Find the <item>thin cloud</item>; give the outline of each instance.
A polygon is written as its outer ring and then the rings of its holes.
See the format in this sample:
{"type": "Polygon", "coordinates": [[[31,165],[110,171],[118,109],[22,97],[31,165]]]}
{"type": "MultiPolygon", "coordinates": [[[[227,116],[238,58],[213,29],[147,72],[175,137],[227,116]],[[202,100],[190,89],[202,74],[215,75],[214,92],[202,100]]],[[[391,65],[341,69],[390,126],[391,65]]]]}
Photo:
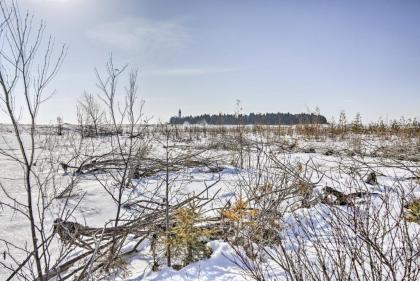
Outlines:
{"type": "Polygon", "coordinates": [[[175,51],[185,45],[189,39],[188,34],[180,21],[176,20],[166,21],[158,21],[141,18],[127,18],[117,21],[104,23],[94,27],[87,31],[87,37],[92,40],[96,41],[111,47],[126,51],[134,51],[137,53],[148,55],[175,51]]]}
{"type": "Polygon", "coordinates": [[[80,0],[27,0],[25,1],[32,2],[40,4],[58,3],[73,3],[78,1],[80,0]]]}
{"type": "Polygon", "coordinates": [[[175,76],[199,76],[203,75],[223,73],[234,72],[242,70],[242,68],[236,67],[199,67],[197,68],[179,68],[159,69],[146,71],[142,74],[147,75],[154,75],[175,76]]]}

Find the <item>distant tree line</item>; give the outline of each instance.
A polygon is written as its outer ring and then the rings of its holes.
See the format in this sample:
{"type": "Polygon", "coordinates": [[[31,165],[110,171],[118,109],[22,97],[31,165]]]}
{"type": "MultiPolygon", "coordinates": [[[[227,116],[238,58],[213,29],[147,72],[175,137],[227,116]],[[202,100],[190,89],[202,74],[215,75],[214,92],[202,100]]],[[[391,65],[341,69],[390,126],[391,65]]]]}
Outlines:
{"type": "Polygon", "coordinates": [[[205,114],[197,116],[173,117],[170,118],[170,124],[200,124],[223,125],[236,125],[241,124],[246,125],[253,124],[278,125],[315,124],[328,124],[327,120],[324,116],[317,114],[313,114],[302,113],[298,114],[284,113],[251,113],[247,115],[239,114],[212,114],[214,115],[205,114]]]}

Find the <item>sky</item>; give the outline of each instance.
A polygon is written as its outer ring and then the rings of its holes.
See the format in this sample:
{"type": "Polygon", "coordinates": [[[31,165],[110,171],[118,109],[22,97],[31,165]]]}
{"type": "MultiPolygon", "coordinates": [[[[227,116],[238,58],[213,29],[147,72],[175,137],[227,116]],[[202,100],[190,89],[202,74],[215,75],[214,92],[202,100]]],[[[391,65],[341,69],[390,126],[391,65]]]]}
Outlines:
{"type": "Polygon", "coordinates": [[[255,112],[313,112],[317,106],[328,120],[337,119],[341,110],[345,111],[350,121],[359,112],[364,122],[377,121],[380,117],[385,121],[403,116],[407,118],[420,118],[420,1],[320,1],[176,0],[18,0],[21,10],[27,10],[47,23],[47,33],[53,35],[58,43],[68,43],[68,52],[63,65],[50,88],[57,91],[43,107],[39,116],[39,123],[54,123],[57,116],[62,116],[65,122],[76,122],[76,104],[85,91],[95,95],[100,93],[96,85],[95,67],[102,71],[111,52],[116,65],[139,69],[139,96],[145,101],[144,114],[155,122],[166,121],[181,109],[183,115],[195,115],[205,113],[234,113],[239,98],[244,113],[255,112]]]}

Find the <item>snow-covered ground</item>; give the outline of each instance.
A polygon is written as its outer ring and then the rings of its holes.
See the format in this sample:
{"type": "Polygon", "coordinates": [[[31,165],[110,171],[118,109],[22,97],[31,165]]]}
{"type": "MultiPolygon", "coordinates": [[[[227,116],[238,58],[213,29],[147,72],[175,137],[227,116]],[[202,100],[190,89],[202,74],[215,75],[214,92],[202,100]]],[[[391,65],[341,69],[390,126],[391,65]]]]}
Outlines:
{"type": "MultiPolygon", "coordinates": [[[[309,258],[301,263],[317,258],[320,253],[325,253],[325,260],[333,260],[328,249],[339,251],[346,247],[342,236],[335,240],[333,236],[337,233],[336,217],[348,218],[358,212],[360,216],[372,213],[371,218],[382,219],[390,224],[403,220],[403,203],[420,197],[419,163],[386,158],[369,154],[375,147],[392,146],[401,140],[391,140],[387,141],[369,138],[336,140],[327,139],[307,140],[300,136],[276,137],[276,143],[270,137],[270,145],[265,138],[260,146],[265,156],[261,156],[266,167],[261,177],[279,184],[286,178],[282,165],[295,171],[299,170],[300,175],[314,184],[309,200],[311,204],[305,208],[300,208],[300,198],[288,197],[278,207],[284,214],[278,218],[278,226],[273,226],[293,257],[295,247],[303,247],[309,258]],[[353,206],[329,206],[319,201],[317,195],[321,195],[326,185],[347,194],[361,191],[373,194],[369,199],[360,198],[353,206]],[[365,179],[371,171],[378,176],[378,184],[372,185],[366,184],[365,179]],[[353,149],[358,150],[360,155],[344,153],[353,149]],[[285,143],[294,144],[290,150],[284,149],[285,143]],[[274,155],[274,160],[267,161],[268,155],[274,155]],[[326,153],[329,149],[339,153],[326,153]],[[317,249],[317,243],[323,247],[317,249]]],[[[100,173],[75,176],[62,170],[59,163],[70,161],[76,152],[78,138],[41,135],[37,138],[38,162],[36,169],[43,178],[48,178],[57,186],[62,188],[74,180],[78,181],[74,193],[69,199],[56,199],[48,209],[45,224],[48,233],[52,233],[53,220],[60,216],[64,205],[74,207],[74,211],[67,216],[68,220],[92,227],[103,227],[116,217],[115,204],[103,187],[103,183],[113,181],[100,173]]],[[[217,158],[223,169],[214,172],[204,167],[190,167],[169,173],[172,197],[170,203],[174,204],[190,195],[200,193],[208,185],[217,182],[206,194],[208,198],[215,196],[214,202],[207,208],[223,207],[229,201],[237,200],[242,192],[246,192],[245,185],[253,185],[262,171],[257,168],[258,151],[252,151],[246,155],[244,169],[237,168],[238,151],[216,149],[205,152],[217,158]]],[[[147,238],[137,247],[138,251],[128,257],[126,270],[103,278],[113,280],[252,280],[251,275],[243,267],[237,253],[230,244],[222,240],[214,240],[207,243],[212,250],[211,257],[188,265],[180,270],[165,267],[162,263],[158,271],[152,271],[151,243],[147,238]]],[[[11,198],[24,202],[25,190],[22,180],[23,175],[22,166],[3,153],[0,157],[0,181],[5,192],[0,192],[0,201],[16,206],[11,198]]],[[[0,240],[13,242],[16,246],[31,248],[30,235],[27,218],[3,204],[0,208],[0,240]]],[[[128,203],[143,199],[163,198],[165,173],[160,172],[154,175],[132,181],[132,187],[123,193],[123,201],[128,203]]],[[[262,272],[267,280],[293,280],[279,264],[268,256],[271,250],[268,246],[265,253],[260,255],[264,263],[262,272]]],[[[109,139],[103,138],[85,140],[78,153],[82,155],[99,154],[109,149],[109,139]]],[[[17,143],[9,127],[3,127],[0,148],[19,157],[17,143]]],[[[1,242],[0,251],[8,253],[5,263],[12,262],[10,256],[22,261],[27,256],[20,250],[1,242]]],[[[410,246],[417,249],[417,269],[411,269],[417,272],[420,265],[418,258],[420,225],[409,222],[407,232],[416,242],[410,246]]],[[[390,254],[401,253],[393,247],[409,247],[401,241],[388,241],[383,244],[383,252],[390,254]]],[[[160,142],[152,141],[150,154],[161,159],[165,152],[160,142]]],[[[359,238],[349,222],[341,227],[349,235],[347,243],[359,238]]],[[[199,147],[216,141],[210,137],[203,137],[188,144],[199,147]]],[[[380,239],[400,239],[399,234],[383,233],[384,229],[377,229],[380,239]]],[[[0,267],[0,280],[5,280],[10,273],[6,268],[0,267]]],[[[123,217],[136,216],[136,210],[124,209],[123,217]]],[[[52,254],[61,245],[56,238],[51,245],[52,254]]],[[[395,268],[397,279],[403,279],[403,272],[395,268]]],[[[132,241],[124,245],[127,249],[135,244],[134,237],[132,241]]],[[[249,136],[258,142],[263,137],[249,136]]],[[[80,249],[75,249],[72,255],[76,255],[80,249]]],[[[350,280],[359,280],[353,274],[350,280]]],[[[180,141],[174,145],[186,145],[180,141]]],[[[377,226],[372,222],[372,230],[377,226]]],[[[367,275],[361,280],[367,280],[367,275]]]]}

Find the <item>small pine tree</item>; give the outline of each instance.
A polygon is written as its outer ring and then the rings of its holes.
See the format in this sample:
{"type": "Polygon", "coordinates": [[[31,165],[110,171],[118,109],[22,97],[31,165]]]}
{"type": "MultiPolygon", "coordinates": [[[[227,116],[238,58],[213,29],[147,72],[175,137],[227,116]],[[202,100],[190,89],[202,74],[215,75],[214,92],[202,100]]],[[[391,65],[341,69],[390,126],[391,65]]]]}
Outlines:
{"type": "Polygon", "coordinates": [[[248,204],[243,199],[239,198],[229,209],[225,210],[222,214],[225,219],[230,223],[234,234],[234,243],[238,243],[242,236],[241,232],[245,232],[249,230],[249,228],[255,226],[255,222],[254,218],[257,216],[258,212],[256,209],[252,209],[248,208],[248,204]]]}
{"type": "Polygon", "coordinates": [[[352,131],[355,133],[359,133],[362,129],[363,128],[362,121],[360,113],[357,113],[355,118],[352,124],[352,131]]]}
{"type": "Polygon", "coordinates": [[[407,221],[415,223],[420,224],[420,199],[416,199],[405,206],[407,210],[405,216],[405,218],[407,221]]]}
{"type": "Polygon", "coordinates": [[[347,123],[346,115],[343,109],[340,113],[339,120],[339,124],[338,124],[342,132],[345,132],[346,131],[347,123]]]}
{"type": "Polygon", "coordinates": [[[171,228],[171,237],[169,242],[173,251],[175,257],[176,257],[182,261],[182,267],[203,258],[209,258],[212,252],[210,248],[206,245],[206,241],[211,237],[213,231],[196,225],[201,221],[202,217],[201,212],[196,205],[191,204],[189,207],[178,209],[173,220],[175,220],[174,227],[171,228]]]}

